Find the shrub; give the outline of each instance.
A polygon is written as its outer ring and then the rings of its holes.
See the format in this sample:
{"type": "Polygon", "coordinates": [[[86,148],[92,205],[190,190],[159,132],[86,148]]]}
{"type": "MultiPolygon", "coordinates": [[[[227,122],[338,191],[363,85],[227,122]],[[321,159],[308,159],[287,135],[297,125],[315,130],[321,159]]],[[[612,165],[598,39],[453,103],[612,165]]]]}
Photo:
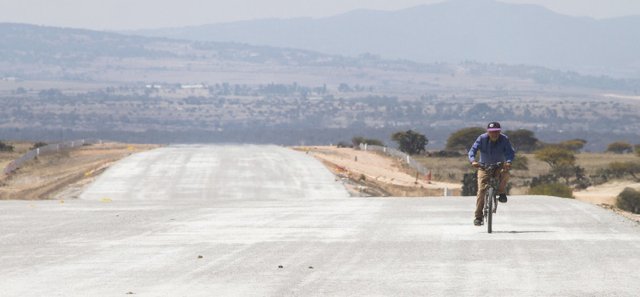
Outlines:
{"type": "Polygon", "coordinates": [[[609,181],[610,177],[608,173],[608,169],[601,168],[596,171],[596,174],[592,175],[590,175],[590,179],[591,179],[594,185],[598,185],[603,184],[609,181]]]}
{"type": "Polygon", "coordinates": [[[0,142],[0,151],[11,152],[13,152],[14,148],[14,146],[7,144],[1,141],[0,142]]]}
{"type": "Polygon", "coordinates": [[[353,147],[352,144],[349,143],[344,141],[341,141],[337,143],[337,147],[340,148],[351,148],[353,147]]]}
{"type": "Polygon", "coordinates": [[[556,175],[551,174],[547,174],[545,175],[541,175],[537,177],[535,177],[531,180],[530,187],[535,187],[539,185],[558,183],[559,179],[556,175]]]}
{"type": "Polygon", "coordinates": [[[380,146],[384,146],[384,144],[382,141],[375,139],[369,139],[359,136],[355,136],[357,137],[353,137],[352,140],[353,147],[357,147],[361,144],[375,145],[380,146]]]}
{"type": "Polygon", "coordinates": [[[565,184],[569,185],[570,183],[571,178],[575,178],[578,179],[582,177],[584,178],[584,168],[578,166],[570,165],[563,165],[553,168],[550,172],[550,174],[557,176],[558,178],[562,178],[565,180],[565,184]]]}
{"type": "Polygon", "coordinates": [[[611,152],[619,154],[627,153],[631,153],[633,150],[633,146],[627,142],[623,141],[617,141],[619,142],[614,142],[608,145],[606,152],[611,152]]]}
{"type": "Polygon", "coordinates": [[[476,196],[477,194],[477,175],[476,171],[471,173],[465,173],[463,176],[462,196],[476,196]]]}
{"type": "Polygon", "coordinates": [[[640,163],[632,162],[613,162],[609,164],[608,171],[612,176],[620,178],[626,175],[632,176],[636,181],[640,181],[640,178],[635,174],[640,174],[640,163]]]}
{"type": "Polygon", "coordinates": [[[621,209],[632,212],[636,214],[640,214],[640,191],[635,190],[631,188],[625,188],[618,196],[616,202],[616,206],[621,209]]]}
{"type": "Polygon", "coordinates": [[[575,179],[572,184],[573,184],[576,189],[585,189],[593,185],[590,179],[586,176],[585,169],[581,167],[577,166],[575,168],[575,179]]]}
{"type": "Polygon", "coordinates": [[[31,150],[35,149],[48,145],[47,143],[43,142],[37,142],[30,148],[31,150]]]}
{"type": "Polygon", "coordinates": [[[516,155],[515,159],[513,160],[512,167],[513,170],[521,170],[525,171],[528,170],[528,159],[526,156],[522,155],[516,155]]]}
{"type": "Polygon", "coordinates": [[[441,150],[442,151],[437,151],[429,154],[431,155],[429,156],[446,158],[461,157],[465,155],[457,151],[453,151],[441,150]]]}
{"type": "Polygon", "coordinates": [[[570,187],[564,184],[560,183],[552,183],[548,184],[542,184],[534,186],[529,189],[528,194],[533,195],[544,195],[561,197],[568,198],[573,198],[572,191],[570,187]]]}

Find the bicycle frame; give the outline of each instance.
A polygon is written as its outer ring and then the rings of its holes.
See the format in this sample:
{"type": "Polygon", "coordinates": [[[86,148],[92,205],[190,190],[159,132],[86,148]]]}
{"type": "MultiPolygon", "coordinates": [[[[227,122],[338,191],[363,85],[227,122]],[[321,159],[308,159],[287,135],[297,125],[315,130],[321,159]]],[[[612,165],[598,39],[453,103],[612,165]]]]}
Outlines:
{"type": "Polygon", "coordinates": [[[482,164],[480,168],[489,176],[489,182],[486,184],[484,202],[483,216],[487,224],[487,229],[488,233],[492,233],[492,222],[493,214],[497,212],[497,204],[498,189],[500,181],[500,178],[496,176],[497,171],[502,169],[503,164],[500,162],[495,164],[487,165],[482,164]]]}

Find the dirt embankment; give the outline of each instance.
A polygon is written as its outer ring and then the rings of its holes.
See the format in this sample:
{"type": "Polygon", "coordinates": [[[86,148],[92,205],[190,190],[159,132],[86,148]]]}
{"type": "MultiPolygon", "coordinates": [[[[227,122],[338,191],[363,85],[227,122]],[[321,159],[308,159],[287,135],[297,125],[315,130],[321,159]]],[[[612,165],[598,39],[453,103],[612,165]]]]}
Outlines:
{"type": "Polygon", "coordinates": [[[35,160],[28,162],[15,172],[7,176],[0,174],[0,200],[12,199],[29,200],[56,199],[63,190],[68,193],[89,183],[98,175],[115,162],[136,152],[147,150],[157,147],[156,145],[144,145],[113,143],[98,144],[85,146],[79,148],[50,155],[40,156],[35,160]]]}
{"type": "Polygon", "coordinates": [[[617,196],[627,187],[640,190],[640,183],[636,183],[628,181],[612,181],[601,185],[593,186],[581,191],[574,191],[573,196],[578,200],[579,200],[595,204],[607,209],[610,209],[630,219],[640,223],[640,214],[636,214],[619,209],[615,206],[616,204],[617,196]]]}
{"type": "Polygon", "coordinates": [[[356,150],[349,148],[341,148],[326,146],[316,146],[312,147],[299,147],[295,149],[311,154],[322,162],[337,176],[348,180],[347,187],[352,193],[373,196],[394,196],[411,197],[434,196],[445,196],[445,191],[447,196],[456,196],[461,194],[461,184],[428,180],[426,176],[416,174],[415,170],[408,167],[400,160],[376,152],[356,150]]]}
{"type": "MultiPolygon", "coordinates": [[[[348,148],[343,148],[320,146],[313,147],[300,147],[294,148],[312,155],[324,163],[326,167],[338,177],[346,181],[346,186],[352,194],[364,196],[387,196],[410,197],[433,196],[443,196],[446,188],[449,196],[461,195],[461,184],[431,180],[427,181],[424,176],[416,176],[414,171],[404,165],[402,161],[374,152],[361,151],[348,148]]],[[[640,190],[640,183],[634,183],[627,181],[618,181],[592,187],[582,191],[575,191],[574,196],[579,200],[595,204],[618,213],[630,219],[640,223],[640,215],[620,210],[615,207],[616,196],[626,187],[631,187],[640,190]]],[[[437,171],[442,171],[440,175],[445,176],[443,168],[436,166],[437,171]]],[[[455,171],[458,166],[454,165],[451,171],[455,171]]],[[[447,163],[451,163],[451,159],[447,159],[447,163]]]]}

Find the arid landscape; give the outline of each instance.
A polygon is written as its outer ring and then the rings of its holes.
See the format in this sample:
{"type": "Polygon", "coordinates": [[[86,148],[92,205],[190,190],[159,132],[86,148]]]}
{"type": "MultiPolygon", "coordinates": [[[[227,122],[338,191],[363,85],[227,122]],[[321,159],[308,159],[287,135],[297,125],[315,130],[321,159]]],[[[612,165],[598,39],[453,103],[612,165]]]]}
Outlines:
{"type": "Polygon", "coordinates": [[[81,296],[525,296],[638,296],[640,253],[640,1],[454,0],[352,1],[330,0],[157,1],[29,0],[4,2],[0,11],[0,282],[0,297],[81,296]],[[499,177],[478,183],[480,172],[511,173],[509,183],[499,177]],[[495,195],[481,207],[476,196],[480,187],[495,195]]]}
{"type": "Polygon", "coordinates": [[[25,139],[59,141],[63,139],[102,138],[125,142],[158,143],[272,143],[284,145],[322,145],[345,140],[353,135],[365,135],[385,141],[391,133],[404,129],[414,129],[426,134],[430,140],[428,149],[442,149],[449,134],[459,128],[485,125],[488,119],[498,119],[511,129],[531,129],[544,141],[555,142],[573,138],[582,138],[588,141],[585,151],[603,151],[608,143],[623,139],[630,141],[637,139],[640,126],[638,91],[640,84],[638,80],[588,75],[528,65],[509,65],[466,61],[458,63],[421,63],[404,60],[392,60],[373,55],[342,56],[302,50],[213,42],[197,42],[123,35],[93,31],[10,24],[0,24],[0,29],[6,32],[6,59],[0,59],[0,104],[0,140],[25,139]]]}
{"type": "MultiPolygon", "coordinates": [[[[113,163],[125,157],[137,152],[154,148],[158,145],[145,145],[114,143],[103,143],[86,146],[76,149],[38,157],[37,159],[26,163],[26,166],[7,176],[3,174],[0,177],[0,200],[16,199],[21,200],[43,200],[56,199],[60,200],[77,198],[78,191],[82,190],[83,186],[89,183],[113,163]]],[[[34,143],[15,143],[15,153],[0,153],[0,164],[2,168],[22,152],[26,152],[34,143]]]]}
{"type": "MultiPolygon", "coordinates": [[[[421,157],[417,159],[431,170],[432,176],[419,175],[401,160],[376,152],[329,146],[308,146],[292,148],[310,155],[322,162],[345,186],[353,196],[385,196],[398,197],[457,196],[461,194],[462,174],[472,172],[465,158],[421,157]]],[[[154,145],[115,143],[102,143],[41,157],[31,162],[11,175],[0,178],[0,199],[37,200],[59,200],[76,199],[82,190],[113,163],[132,154],[158,147],[154,145]]],[[[640,222],[640,215],[619,210],[615,206],[615,199],[624,188],[629,187],[640,190],[640,183],[632,180],[614,180],[587,189],[573,192],[574,197],[578,200],[602,206],[617,212],[633,220],[640,222]]],[[[588,172],[596,172],[598,168],[604,168],[610,161],[625,162],[633,161],[636,157],[632,155],[600,154],[583,153],[578,155],[578,164],[585,167],[588,172]]],[[[525,155],[529,160],[529,170],[524,171],[512,170],[512,194],[526,194],[527,188],[519,183],[549,170],[547,165],[529,155],[525,155]]],[[[0,163],[3,167],[29,149],[34,144],[27,142],[12,143],[16,152],[0,152],[0,163]]]]}

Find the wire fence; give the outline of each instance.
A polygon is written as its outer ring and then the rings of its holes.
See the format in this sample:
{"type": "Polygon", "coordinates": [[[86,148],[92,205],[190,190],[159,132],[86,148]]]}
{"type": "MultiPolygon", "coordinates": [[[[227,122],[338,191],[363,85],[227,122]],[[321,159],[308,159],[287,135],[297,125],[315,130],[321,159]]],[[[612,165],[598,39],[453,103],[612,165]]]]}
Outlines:
{"type": "Polygon", "coordinates": [[[84,139],[80,140],[70,141],[47,145],[30,150],[19,158],[13,161],[6,166],[3,171],[4,175],[8,175],[14,172],[19,168],[23,166],[27,162],[33,160],[40,156],[51,154],[63,151],[67,151],[85,145],[101,143],[103,142],[100,140],[87,140],[84,139]]]}
{"type": "Polygon", "coordinates": [[[404,162],[410,167],[414,169],[418,172],[423,175],[427,175],[429,172],[428,168],[422,164],[416,161],[409,155],[396,149],[381,146],[362,144],[360,144],[360,149],[364,151],[376,151],[381,152],[387,155],[400,159],[404,162]]]}

